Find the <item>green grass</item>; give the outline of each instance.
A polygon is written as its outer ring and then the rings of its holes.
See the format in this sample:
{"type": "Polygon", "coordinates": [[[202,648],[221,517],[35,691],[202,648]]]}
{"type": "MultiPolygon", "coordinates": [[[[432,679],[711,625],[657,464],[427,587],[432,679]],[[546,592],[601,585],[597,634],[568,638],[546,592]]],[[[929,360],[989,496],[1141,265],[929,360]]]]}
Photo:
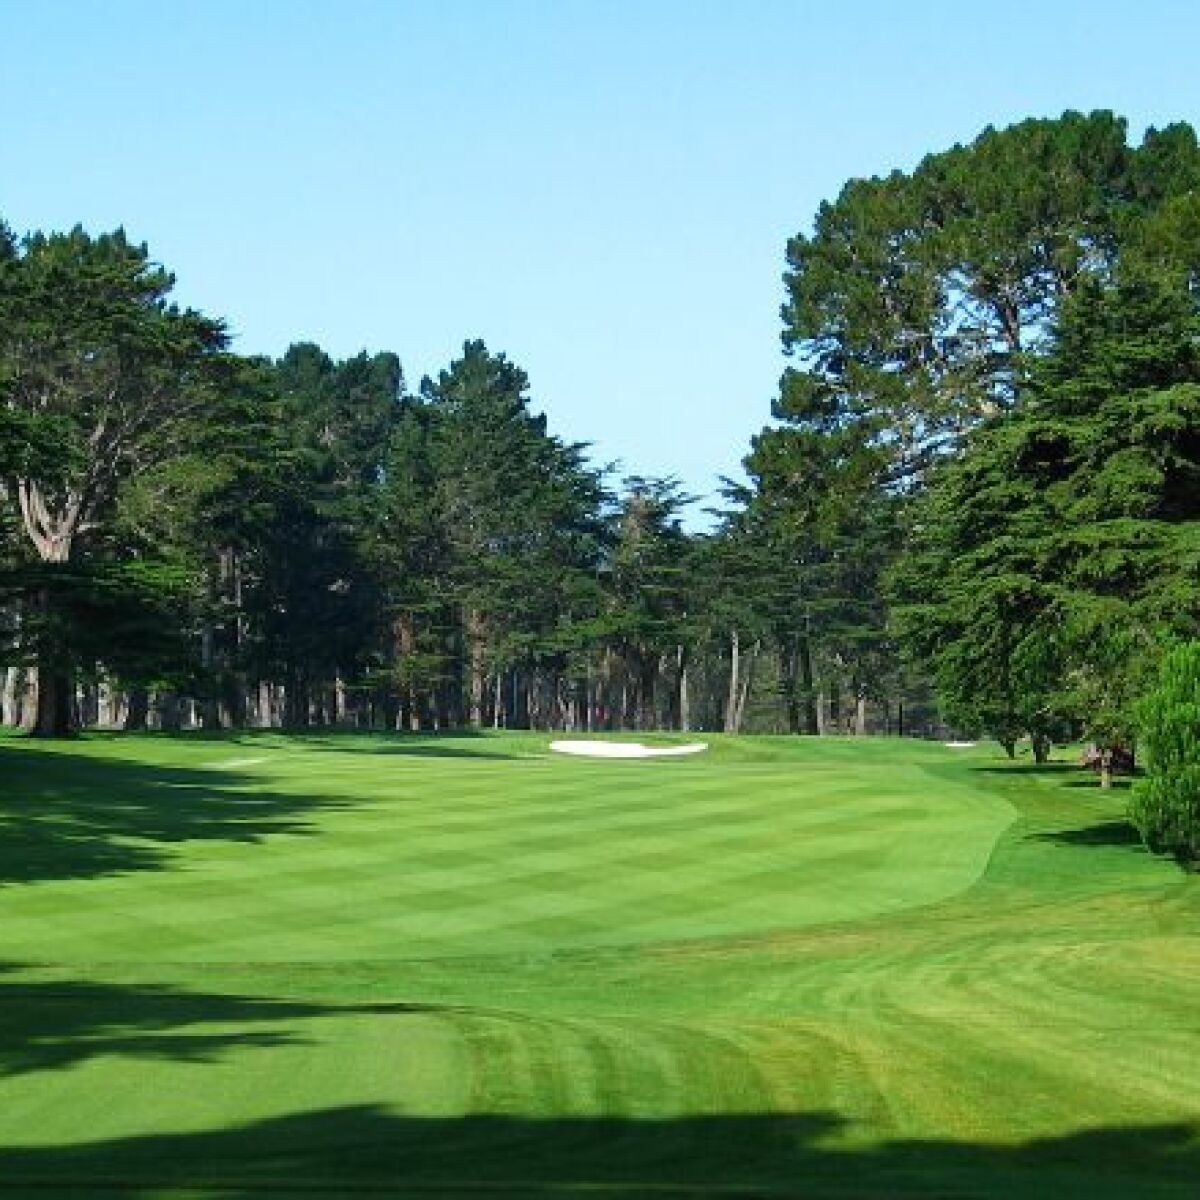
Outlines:
{"type": "Polygon", "coordinates": [[[0,1194],[247,1197],[252,1195],[971,1196],[1192,1196],[1200,1192],[1200,880],[1144,853],[1122,818],[1122,792],[1105,795],[1074,769],[1003,765],[988,753],[897,741],[718,739],[704,757],[638,762],[560,759],[535,735],[388,738],[254,734],[228,738],[94,737],[63,746],[0,738],[0,1194]]]}

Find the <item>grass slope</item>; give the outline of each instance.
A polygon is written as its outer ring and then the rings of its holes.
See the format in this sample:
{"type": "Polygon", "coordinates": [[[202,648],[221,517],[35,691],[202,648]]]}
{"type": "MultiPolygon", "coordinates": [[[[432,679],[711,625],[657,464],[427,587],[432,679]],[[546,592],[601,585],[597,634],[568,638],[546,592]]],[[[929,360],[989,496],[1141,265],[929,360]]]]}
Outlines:
{"type": "Polygon", "coordinates": [[[770,1195],[1194,1196],[1200,1169],[1200,884],[1143,853],[1120,818],[1121,795],[1105,797],[1071,768],[1010,768],[987,756],[905,741],[717,740],[710,754],[680,761],[604,762],[549,756],[540,736],[290,738],[266,734],[215,739],[93,737],[69,746],[0,742],[0,1192],[242,1197],[264,1194],[770,1195]]]}

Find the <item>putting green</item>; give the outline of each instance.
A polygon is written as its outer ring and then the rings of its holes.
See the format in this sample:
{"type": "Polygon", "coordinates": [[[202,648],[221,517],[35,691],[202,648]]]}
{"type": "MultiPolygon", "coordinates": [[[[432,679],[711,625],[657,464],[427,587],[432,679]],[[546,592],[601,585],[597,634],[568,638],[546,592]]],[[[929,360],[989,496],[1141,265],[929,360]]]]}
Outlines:
{"type": "Polygon", "coordinates": [[[1073,769],[1008,768],[989,753],[883,740],[716,739],[707,755],[640,762],[551,757],[537,735],[428,738],[258,736],[217,738],[94,737],[66,747],[0,740],[0,1027],[0,1192],[114,1191],[132,1195],[382,1194],[857,1195],[1193,1195],[1200,1163],[1200,882],[1143,853],[1120,820],[1121,796],[1104,796],[1073,769]]]}

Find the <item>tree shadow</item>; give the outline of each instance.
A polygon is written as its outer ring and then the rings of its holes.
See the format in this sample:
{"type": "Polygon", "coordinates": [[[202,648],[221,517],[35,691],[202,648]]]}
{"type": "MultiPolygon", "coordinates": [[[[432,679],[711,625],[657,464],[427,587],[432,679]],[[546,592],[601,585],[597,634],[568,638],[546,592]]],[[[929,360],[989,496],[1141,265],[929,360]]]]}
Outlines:
{"type": "Polygon", "coordinates": [[[153,765],[141,762],[82,754],[57,747],[52,754],[0,746],[0,885],[52,880],[81,879],[160,868],[170,863],[173,846],[200,839],[256,843],[273,834],[305,835],[315,830],[305,815],[315,810],[350,806],[349,799],[242,790],[254,777],[228,770],[153,765]]]}
{"type": "Polygon", "coordinates": [[[88,730],[86,740],[110,743],[165,742],[224,744],[262,750],[287,746],[316,751],[350,751],[357,754],[400,755],[418,757],[520,760],[531,756],[501,749],[502,739],[493,736],[490,731],[471,728],[451,729],[441,732],[417,732],[362,729],[308,729],[287,730],[271,729],[204,730],[131,732],[117,730],[88,730]],[[474,742],[467,746],[453,745],[448,742],[474,742]]]}
{"type": "Polygon", "coordinates": [[[468,733],[455,731],[444,734],[388,734],[349,731],[332,735],[296,734],[288,739],[307,751],[346,753],[349,748],[357,755],[369,755],[468,760],[500,760],[515,761],[530,758],[528,754],[517,754],[501,749],[497,741],[475,731],[468,733]],[[458,741],[470,737],[478,739],[477,744],[472,746],[449,745],[443,739],[458,741]]]}
{"type": "Polygon", "coordinates": [[[235,1048],[265,1048],[302,1043],[304,1039],[286,1023],[334,1014],[359,1013],[406,1015],[447,1011],[435,1006],[408,1003],[324,1004],[236,994],[196,992],[158,984],[122,984],[29,976],[17,964],[0,964],[0,1079],[28,1073],[67,1069],[99,1056],[124,1056],[192,1062],[216,1062],[235,1048]]]}
{"type": "Polygon", "coordinates": [[[1135,827],[1126,820],[1109,820],[1082,827],[1044,832],[1035,835],[1033,840],[1079,846],[1100,847],[1142,847],[1142,841],[1135,827]]]}
{"type": "Polygon", "coordinates": [[[1011,1197],[1193,1197],[1200,1174],[1200,1127],[1190,1123],[1090,1130],[1013,1145],[941,1140],[893,1141],[851,1149],[832,1140],[849,1129],[844,1119],[829,1113],[721,1115],[660,1119],[487,1116],[424,1118],[400,1116],[374,1105],[289,1115],[211,1132],[150,1135],[61,1146],[10,1146],[0,1150],[0,1184],[7,1194],[118,1194],[135,1198],[176,1192],[234,1200],[267,1195],[344,1197],[359,1194],[417,1197],[488,1195],[666,1197],[1011,1197]]]}
{"type": "Polygon", "coordinates": [[[1035,776],[1062,777],[1082,774],[1087,768],[1075,763],[1053,762],[1041,764],[1026,762],[1008,762],[1000,764],[973,765],[969,768],[975,772],[1014,776],[1035,776]]]}

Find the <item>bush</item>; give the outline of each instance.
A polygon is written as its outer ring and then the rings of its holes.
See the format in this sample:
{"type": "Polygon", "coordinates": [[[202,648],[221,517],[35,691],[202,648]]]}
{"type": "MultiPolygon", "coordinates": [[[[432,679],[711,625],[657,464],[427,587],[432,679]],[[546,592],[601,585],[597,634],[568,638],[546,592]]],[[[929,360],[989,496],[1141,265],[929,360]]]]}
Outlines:
{"type": "Polygon", "coordinates": [[[1187,866],[1200,865],[1200,642],[1190,642],[1174,649],[1165,656],[1155,689],[1144,698],[1138,709],[1139,726],[1147,753],[1147,776],[1134,785],[1129,815],[1151,852],[1171,854],[1187,866]]]}

